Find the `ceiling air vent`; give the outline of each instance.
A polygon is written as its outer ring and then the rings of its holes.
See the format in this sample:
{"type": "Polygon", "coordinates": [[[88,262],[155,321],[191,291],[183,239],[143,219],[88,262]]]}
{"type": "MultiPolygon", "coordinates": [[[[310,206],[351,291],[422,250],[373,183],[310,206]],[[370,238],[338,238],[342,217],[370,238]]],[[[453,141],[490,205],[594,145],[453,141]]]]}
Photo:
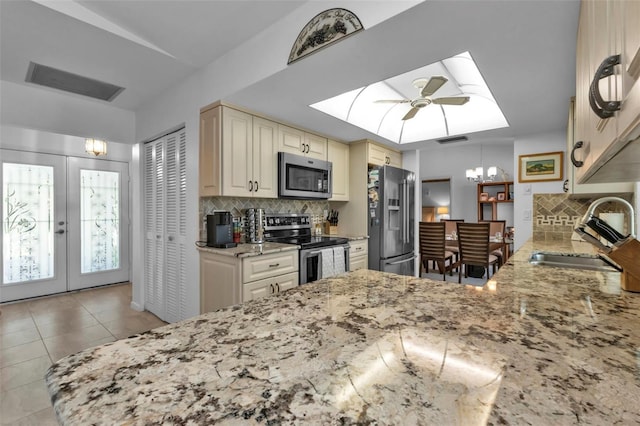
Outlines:
{"type": "Polygon", "coordinates": [[[39,64],[30,62],[26,77],[26,81],[56,89],[86,96],[110,102],[120,93],[125,89],[122,87],[107,83],[39,64]]]}
{"type": "Polygon", "coordinates": [[[465,136],[457,136],[453,137],[440,139],[437,139],[436,141],[441,144],[453,143],[456,142],[466,141],[469,139],[465,136]]]}

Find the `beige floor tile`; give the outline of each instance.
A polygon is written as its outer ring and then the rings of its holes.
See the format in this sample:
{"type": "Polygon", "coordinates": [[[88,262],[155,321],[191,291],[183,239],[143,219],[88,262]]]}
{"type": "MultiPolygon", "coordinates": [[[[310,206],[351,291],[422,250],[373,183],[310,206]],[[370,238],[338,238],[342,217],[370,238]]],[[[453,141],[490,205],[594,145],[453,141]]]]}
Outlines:
{"type": "Polygon", "coordinates": [[[41,312],[45,312],[54,310],[65,309],[69,309],[70,307],[78,305],[80,303],[70,294],[63,294],[61,295],[56,295],[37,299],[27,302],[29,309],[32,313],[41,312]]]}
{"type": "Polygon", "coordinates": [[[36,328],[29,329],[7,333],[0,335],[0,350],[17,346],[32,342],[40,339],[41,337],[36,328]]]}
{"type": "Polygon", "coordinates": [[[31,317],[30,312],[28,308],[28,304],[25,302],[18,302],[14,303],[10,303],[0,304],[0,321],[16,320],[31,317]]]}
{"type": "Polygon", "coordinates": [[[65,341],[52,343],[47,346],[50,356],[54,363],[63,358],[81,351],[85,349],[90,348],[114,341],[117,339],[110,335],[107,337],[87,342],[63,342],[65,341]]]}
{"type": "Polygon", "coordinates": [[[144,332],[167,324],[152,314],[145,312],[140,312],[134,315],[131,315],[111,321],[105,322],[103,324],[114,336],[120,339],[144,332]]]}
{"type": "Polygon", "coordinates": [[[12,422],[12,426],[59,426],[53,409],[54,408],[50,407],[43,410],[37,412],[28,416],[21,418],[12,422]]]}
{"type": "Polygon", "coordinates": [[[4,367],[47,355],[47,350],[42,340],[41,339],[21,345],[3,349],[0,350],[0,367],[4,367]]]}
{"type": "Polygon", "coordinates": [[[127,306],[120,305],[112,308],[106,309],[97,312],[91,313],[100,323],[104,323],[118,320],[125,320],[129,317],[137,317],[141,312],[134,310],[127,306]]]}
{"type": "Polygon", "coordinates": [[[73,321],[82,321],[85,317],[90,318],[92,317],[91,313],[86,310],[82,305],[78,304],[78,305],[66,308],[67,309],[55,309],[48,311],[34,312],[32,315],[35,323],[38,326],[49,323],[65,323],[73,321]]]}
{"type": "Polygon", "coordinates": [[[1,369],[0,370],[0,393],[38,380],[43,380],[45,373],[52,363],[48,355],[18,363],[1,369]]]}
{"type": "Polygon", "coordinates": [[[47,408],[51,407],[50,397],[46,388],[44,380],[40,380],[0,393],[0,422],[3,424],[14,424],[14,422],[22,418],[39,412],[47,408]]]}
{"type": "Polygon", "coordinates": [[[21,318],[6,319],[0,316],[0,334],[3,334],[21,331],[35,328],[35,323],[32,318],[29,312],[25,317],[21,318]]]}
{"type": "Polygon", "coordinates": [[[128,307],[130,304],[130,300],[125,297],[127,296],[115,295],[110,295],[102,299],[97,299],[97,298],[81,301],[82,306],[89,312],[93,314],[106,310],[112,309],[116,309],[124,307],[128,307]]]}
{"type": "Polygon", "coordinates": [[[48,338],[71,333],[82,333],[84,328],[100,325],[97,319],[90,315],[80,315],[74,318],[65,319],[64,317],[58,317],[57,320],[50,322],[38,324],[37,328],[42,338],[48,338]]]}

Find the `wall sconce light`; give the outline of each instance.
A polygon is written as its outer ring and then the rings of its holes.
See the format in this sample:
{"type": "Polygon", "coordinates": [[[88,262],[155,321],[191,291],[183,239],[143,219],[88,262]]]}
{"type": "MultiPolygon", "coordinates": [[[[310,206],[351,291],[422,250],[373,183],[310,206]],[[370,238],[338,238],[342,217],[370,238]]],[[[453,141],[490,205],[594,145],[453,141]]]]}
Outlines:
{"type": "Polygon", "coordinates": [[[94,156],[107,155],[107,146],[106,141],[92,138],[86,138],[85,141],[85,149],[86,153],[94,156]]]}

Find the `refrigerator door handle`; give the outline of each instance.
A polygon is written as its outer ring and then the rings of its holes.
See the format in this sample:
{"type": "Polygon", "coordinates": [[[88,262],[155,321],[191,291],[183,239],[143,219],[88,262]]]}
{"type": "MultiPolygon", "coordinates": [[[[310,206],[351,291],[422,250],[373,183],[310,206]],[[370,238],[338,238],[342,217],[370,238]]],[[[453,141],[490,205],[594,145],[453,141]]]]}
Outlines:
{"type": "Polygon", "coordinates": [[[411,261],[413,261],[418,256],[414,255],[410,258],[409,258],[402,260],[394,262],[388,263],[386,264],[389,265],[395,265],[405,263],[411,261]]]}
{"type": "Polygon", "coordinates": [[[403,179],[402,183],[403,187],[403,243],[407,243],[409,239],[409,229],[408,225],[409,219],[408,204],[408,197],[409,193],[408,188],[408,183],[406,179],[403,179]]]}

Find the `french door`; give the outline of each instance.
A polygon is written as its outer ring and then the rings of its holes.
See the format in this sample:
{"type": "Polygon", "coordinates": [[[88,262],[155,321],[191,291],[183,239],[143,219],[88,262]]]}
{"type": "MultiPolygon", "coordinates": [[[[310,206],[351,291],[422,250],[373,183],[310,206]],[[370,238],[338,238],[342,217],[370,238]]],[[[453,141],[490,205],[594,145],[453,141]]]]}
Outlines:
{"type": "Polygon", "coordinates": [[[128,171],[125,163],[7,150],[1,150],[2,166],[0,185],[2,204],[2,250],[0,257],[3,271],[0,283],[0,302],[52,294],[116,282],[127,281],[129,277],[128,171]]]}

